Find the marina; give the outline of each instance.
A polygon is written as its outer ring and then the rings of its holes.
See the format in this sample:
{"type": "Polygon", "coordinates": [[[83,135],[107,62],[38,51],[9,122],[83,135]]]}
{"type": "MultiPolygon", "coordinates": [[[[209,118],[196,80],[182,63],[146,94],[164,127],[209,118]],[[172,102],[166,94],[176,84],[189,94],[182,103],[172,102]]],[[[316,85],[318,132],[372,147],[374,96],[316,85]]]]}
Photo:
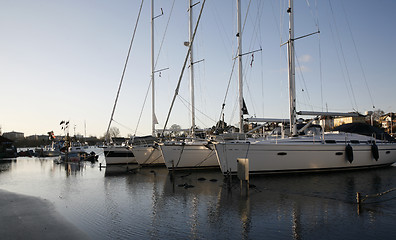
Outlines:
{"type": "Polygon", "coordinates": [[[357,191],[363,196],[377,194],[395,188],[396,174],[396,166],[369,170],[323,173],[250,176],[250,187],[248,193],[241,189],[238,179],[234,177],[231,181],[224,177],[220,170],[190,171],[176,171],[173,176],[165,167],[142,168],[127,172],[119,169],[118,173],[98,166],[105,159],[101,149],[94,149],[99,155],[99,161],[94,163],[87,162],[55,164],[52,158],[22,157],[9,161],[0,161],[0,189],[11,192],[47,200],[54,205],[56,211],[91,239],[260,239],[264,237],[272,239],[394,239],[396,235],[394,230],[396,207],[396,192],[392,191],[381,196],[366,199],[358,206],[356,198],[357,191]]]}
{"type": "Polygon", "coordinates": [[[1,60],[4,71],[0,71],[2,81],[0,137],[0,239],[319,239],[396,239],[396,150],[395,85],[393,70],[395,51],[389,44],[396,36],[392,29],[395,3],[333,0],[324,2],[283,0],[279,1],[181,1],[169,0],[99,2],[94,5],[73,0],[50,4],[45,0],[33,3],[25,0],[4,2],[1,24],[3,34],[1,60]]]}

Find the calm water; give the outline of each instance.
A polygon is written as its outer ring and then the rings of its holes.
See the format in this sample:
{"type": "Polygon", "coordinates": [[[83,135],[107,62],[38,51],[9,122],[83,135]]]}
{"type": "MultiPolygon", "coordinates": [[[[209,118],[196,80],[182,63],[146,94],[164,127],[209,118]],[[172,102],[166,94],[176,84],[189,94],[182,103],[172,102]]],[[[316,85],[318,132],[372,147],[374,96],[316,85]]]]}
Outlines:
{"type": "MultiPolygon", "coordinates": [[[[59,212],[93,239],[326,239],[396,239],[396,190],[379,198],[370,198],[359,209],[356,203],[356,192],[371,194],[382,192],[396,187],[396,167],[373,170],[338,173],[252,177],[250,182],[252,186],[247,196],[240,188],[239,182],[234,178],[230,185],[218,171],[177,173],[173,179],[165,168],[147,168],[124,174],[111,174],[99,170],[98,164],[86,163],[82,165],[55,165],[52,158],[19,158],[13,162],[0,162],[0,189],[43,198],[51,201],[59,212]]],[[[104,161],[101,155],[99,162],[104,161]]]]}

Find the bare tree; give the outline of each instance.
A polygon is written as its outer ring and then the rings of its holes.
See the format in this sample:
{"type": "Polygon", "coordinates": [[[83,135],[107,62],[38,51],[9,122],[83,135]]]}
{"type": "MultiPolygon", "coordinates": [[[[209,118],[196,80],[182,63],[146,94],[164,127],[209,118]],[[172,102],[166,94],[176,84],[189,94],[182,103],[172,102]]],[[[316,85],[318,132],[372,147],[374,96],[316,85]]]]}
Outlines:
{"type": "Polygon", "coordinates": [[[379,121],[381,117],[382,116],[386,113],[382,110],[380,109],[378,109],[374,111],[372,115],[373,115],[373,120],[375,121],[379,121]]]}
{"type": "Polygon", "coordinates": [[[118,137],[120,134],[120,130],[116,127],[111,127],[108,132],[109,133],[106,133],[104,134],[105,138],[106,139],[118,137]]]}

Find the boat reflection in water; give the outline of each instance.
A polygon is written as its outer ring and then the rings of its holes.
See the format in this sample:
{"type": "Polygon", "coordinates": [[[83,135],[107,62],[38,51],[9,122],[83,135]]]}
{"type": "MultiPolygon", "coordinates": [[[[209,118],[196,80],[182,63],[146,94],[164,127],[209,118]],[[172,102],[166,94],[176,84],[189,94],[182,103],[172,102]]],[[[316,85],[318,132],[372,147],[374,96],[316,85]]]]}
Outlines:
{"type": "Polygon", "coordinates": [[[125,164],[123,165],[107,165],[104,167],[100,167],[104,169],[105,169],[105,176],[113,176],[129,174],[133,173],[138,169],[141,167],[137,164],[125,164]]]}
{"type": "Polygon", "coordinates": [[[16,159],[1,159],[0,162],[0,173],[3,172],[10,170],[12,166],[12,162],[16,162],[16,159]]]}
{"type": "MultiPolygon", "coordinates": [[[[183,239],[197,238],[218,239],[221,232],[221,238],[230,239],[253,239],[265,236],[271,239],[290,239],[321,238],[331,232],[331,237],[342,238],[360,237],[364,239],[381,236],[388,237],[395,217],[393,202],[383,201],[395,197],[396,193],[385,196],[381,199],[370,200],[379,203],[363,205],[357,213],[356,192],[371,193],[381,192],[391,187],[395,179],[396,167],[389,167],[384,169],[350,172],[312,174],[298,175],[258,176],[252,177],[250,182],[251,186],[248,193],[241,191],[239,182],[235,177],[231,182],[225,181],[220,173],[216,171],[194,172],[177,172],[173,175],[162,168],[152,169],[139,169],[134,173],[122,178],[127,188],[127,199],[139,205],[140,209],[134,212],[136,218],[143,229],[136,226],[137,234],[144,236],[183,239]],[[377,232],[385,227],[388,231],[377,232]],[[150,217],[143,216],[150,211],[150,217]],[[353,227],[348,223],[354,222],[353,227]]],[[[106,191],[111,191],[110,187],[116,184],[109,184],[120,177],[105,178],[106,191]]],[[[117,196],[106,194],[113,204],[120,200],[117,196]]],[[[122,208],[118,206],[120,213],[122,208]]]]}
{"type": "Polygon", "coordinates": [[[42,159],[34,158],[21,158],[9,164],[0,174],[0,189],[47,199],[53,203],[57,211],[68,219],[93,239],[264,239],[340,239],[396,239],[394,228],[396,216],[396,190],[380,197],[367,199],[359,207],[356,203],[356,192],[372,195],[395,188],[396,166],[369,170],[322,173],[251,176],[249,192],[241,191],[239,180],[235,176],[229,181],[218,171],[175,171],[173,176],[166,168],[141,168],[120,174],[108,174],[108,168],[99,171],[99,163],[67,164],[55,164],[51,159],[42,159]]]}

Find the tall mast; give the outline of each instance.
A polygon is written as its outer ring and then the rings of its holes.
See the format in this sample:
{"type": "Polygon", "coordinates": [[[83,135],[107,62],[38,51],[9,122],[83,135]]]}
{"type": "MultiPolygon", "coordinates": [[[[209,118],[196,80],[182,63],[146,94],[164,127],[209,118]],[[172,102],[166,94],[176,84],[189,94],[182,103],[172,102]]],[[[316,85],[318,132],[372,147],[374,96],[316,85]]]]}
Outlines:
{"type": "Polygon", "coordinates": [[[289,0],[289,7],[287,11],[289,14],[289,29],[288,52],[288,68],[289,90],[289,94],[290,116],[290,132],[292,136],[297,134],[296,121],[296,101],[295,78],[295,63],[294,40],[294,15],[293,0],[289,0]]]}
{"type": "Polygon", "coordinates": [[[237,29],[238,49],[238,69],[239,77],[238,75],[239,83],[239,133],[243,133],[243,88],[242,67],[242,43],[241,22],[241,4],[240,0],[237,0],[237,29]]]}
{"type": "Polygon", "coordinates": [[[155,125],[156,121],[155,110],[155,93],[154,70],[155,72],[154,67],[154,0],[151,0],[151,74],[152,94],[152,136],[155,136],[155,125]]]}
{"type": "Polygon", "coordinates": [[[194,65],[193,58],[193,48],[192,44],[193,30],[194,30],[193,25],[193,9],[192,0],[189,0],[189,37],[190,51],[190,86],[191,106],[191,118],[192,116],[191,123],[192,130],[191,133],[193,138],[194,136],[196,124],[195,126],[195,98],[194,91],[195,93],[194,86],[194,72],[193,63],[194,65]]]}

